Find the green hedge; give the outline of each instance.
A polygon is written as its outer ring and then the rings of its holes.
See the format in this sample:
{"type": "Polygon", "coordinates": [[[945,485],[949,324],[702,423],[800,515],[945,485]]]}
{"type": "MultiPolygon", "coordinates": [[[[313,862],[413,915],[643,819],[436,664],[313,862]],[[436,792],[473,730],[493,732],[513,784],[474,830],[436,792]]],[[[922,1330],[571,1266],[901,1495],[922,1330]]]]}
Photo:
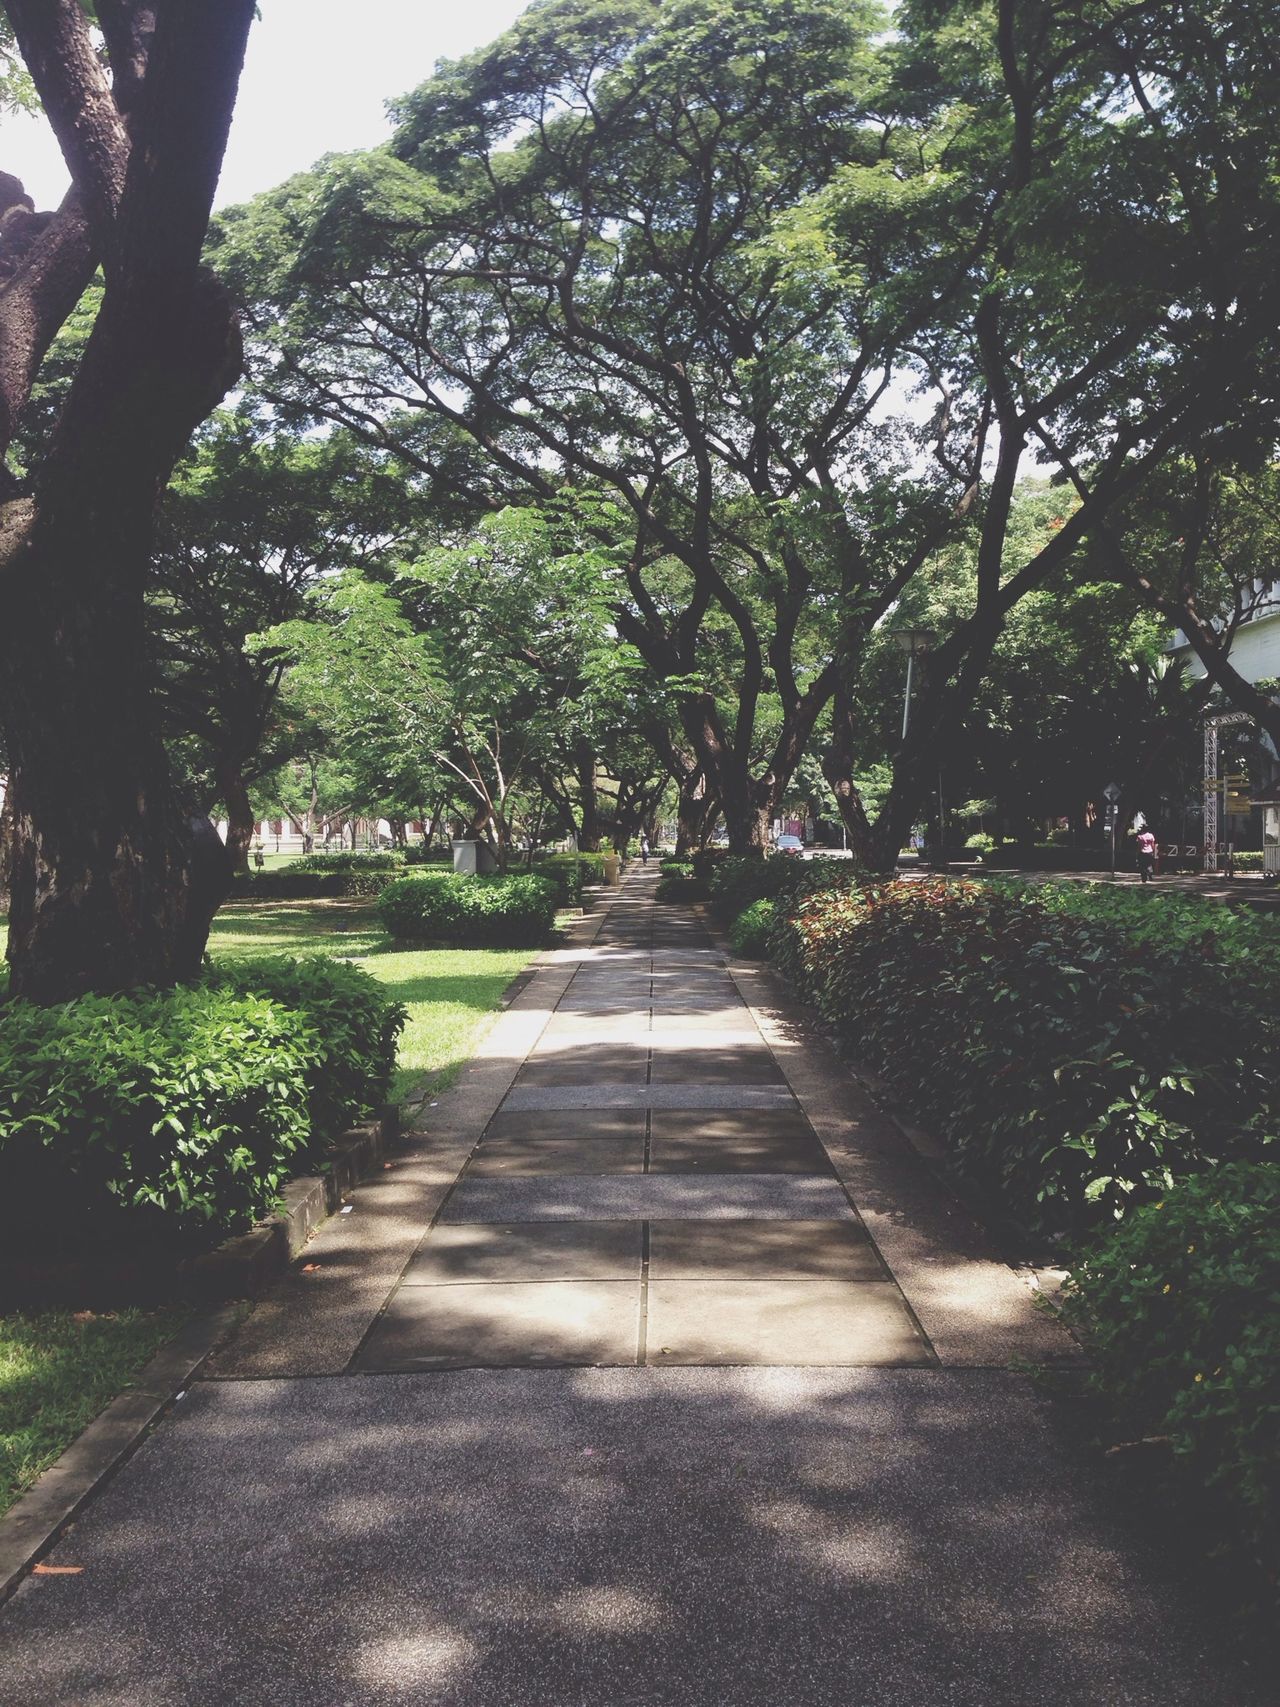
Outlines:
{"type": "Polygon", "coordinates": [[[803,898],[771,935],[772,956],[818,1007],[844,1044],[888,1080],[903,1103],[947,1141],[958,1168],[1000,1195],[1018,1221],[1043,1233],[1080,1233],[1160,1195],[1174,1180],[1232,1159],[1256,1159],[1280,1120],[1280,923],[1197,902],[1151,907],[1149,894],[1068,884],[1030,888],[976,883],[906,883],[846,888],[803,898]]]}
{"type": "Polygon", "coordinates": [[[740,913],[729,929],[730,944],[735,954],[749,958],[762,958],[767,955],[780,904],[771,899],[761,899],[754,902],[740,913]]]}
{"type": "Polygon", "coordinates": [[[707,891],[705,880],[697,874],[692,864],[664,862],[655,892],[655,898],[658,902],[692,904],[706,899],[707,891]]]}
{"type": "Polygon", "coordinates": [[[272,870],[255,871],[237,881],[232,897],[252,900],[277,899],[373,898],[406,867],[406,855],[400,851],[379,853],[311,855],[304,856],[283,867],[272,870]]]}
{"type": "Polygon", "coordinates": [[[316,1163],[319,1142],[384,1099],[404,1013],[366,973],[331,963],[279,960],[225,967],[196,987],[104,997],[88,996],[50,1009],[12,1000],[0,1006],[0,1155],[5,1181],[0,1216],[6,1250],[111,1236],[207,1243],[270,1212],[286,1180],[316,1163]]]}
{"type": "Polygon", "coordinates": [[[407,1018],[407,1010],[388,996],[385,987],[360,967],[321,956],[301,957],[282,956],[219,962],[207,972],[204,982],[212,987],[265,996],[291,1010],[301,1012],[323,1042],[323,1052],[307,1075],[312,1132],[328,1137],[374,1116],[388,1100],[395,1068],[398,1038],[407,1018]]]}
{"type": "Polygon", "coordinates": [[[561,905],[576,906],[581,903],[583,886],[602,884],[604,877],[604,855],[596,852],[542,854],[536,857],[532,869],[534,875],[545,878],[555,884],[561,905]]]}
{"type": "Polygon", "coordinates": [[[401,939],[442,941],[473,946],[536,946],[547,941],[553,929],[557,904],[557,885],[547,878],[533,875],[465,875],[416,873],[393,882],[383,890],[377,904],[378,917],[391,935],[401,939]]]}
{"type": "Polygon", "coordinates": [[[763,858],[726,856],[709,866],[706,878],[707,894],[713,910],[723,923],[732,920],[758,899],[776,900],[850,883],[856,875],[852,861],[821,858],[810,860],[784,854],[776,854],[763,858]]]}
{"type": "Polygon", "coordinates": [[[1219,1546],[1244,1553],[1274,1587],[1280,1567],[1280,1368],[1280,1164],[1235,1164],[1172,1186],[1162,1199],[1136,1210],[1074,1269],[1067,1312],[1083,1327],[1103,1385],[1120,1409],[1126,1433],[1169,1438],[1182,1467],[1203,1489],[1213,1538],[1219,1546]]]}

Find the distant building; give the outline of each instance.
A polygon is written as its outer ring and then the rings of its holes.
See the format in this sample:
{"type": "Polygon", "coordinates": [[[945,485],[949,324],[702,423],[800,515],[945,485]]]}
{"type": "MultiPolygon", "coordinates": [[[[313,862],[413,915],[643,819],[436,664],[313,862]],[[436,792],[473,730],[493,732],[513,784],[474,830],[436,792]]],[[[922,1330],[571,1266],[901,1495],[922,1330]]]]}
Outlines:
{"type": "MultiPolygon", "coordinates": [[[[1206,718],[1204,755],[1205,799],[1204,832],[1206,866],[1218,864],[1218,857],[1209,850],[1220,842],[1255,848],[1261,835],[1265,872],[1280,875],[1280,756],[1268,734],[1259,730],[1258,774],[1250,776],[1248,811],[1238,812],[1223,810],[1229,800],[1217,788],[1222,772],[1220,749],[1222,729],[1251,721],[1244,713],[1217,711],[1206,718]]],[[[1280,581],[1259,580],[1253,588],[1253,607],[1237,628],[1228,654],[1234,667],[1245,679],[1254,684],[1280,681],[1280,581]]],[[[1189,675],[1200,679],[1207,673],[1182,632],[1177,631],[1169,648],[1171,655],[1185,660],[1189,675]]]]}

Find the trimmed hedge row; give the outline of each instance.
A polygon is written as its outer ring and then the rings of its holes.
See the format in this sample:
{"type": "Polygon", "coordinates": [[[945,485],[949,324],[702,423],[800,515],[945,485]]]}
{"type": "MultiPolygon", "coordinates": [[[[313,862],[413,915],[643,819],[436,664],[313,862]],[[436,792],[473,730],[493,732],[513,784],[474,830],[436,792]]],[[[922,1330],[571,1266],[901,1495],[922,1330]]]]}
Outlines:
{"type": "Polygon", "coordinates": [[[1242,919],[1204,902],[1151,910],[1146,895],[1094,889],[936,883],[849,887],[804,898],[771,932],[771,953],[854,1053],[876,1069],[921,1120],[946,1139],[959,1169],[1000,1194],[1018,1220],[1039,1232],[1079,1234],[1158,1196],[1176,1179],[1228,1160],[1256,1159],[1280,1127],[1280,931],[1275,920],[1242,919]]]}
{"type": "Polygon", "coordinates": [[[537,946],[547,941],[553,929],[558,902],[557,885],[550,879],[535,875],[463,875],[421,872],[392,881],[382,892],[377,903],[378,918],[390,935],[401,939],[453,942],[474,946],[537,946]]]}
{"type": "Polygon", "coordinates": [[[254,872],[238,881],[233,892],[234,898],[254,900],[373,898],[395,877],[406,869],[406,856],[402,851],[371,854],[336,854],[304,856],[281,868],[254,872]]]}
{"type": "Polygon", "coordinates": [[[749,958],[762,958],[767,955],[772,936],[779,914],[779,901],[763,898],[752,903],[739,914],[729,929],[730,945],[736,955],[749,958]]]}
{"type": "Polygon", "coordinates": [[[209,1242],[270,1212],[285,1182],[317,1161],[319,1143],[373,1110],[386,1096],[405,1013],[365,972],[328,961],[279,959],[221,966],[197,986],[105,997],[88,996],[48,1009],[17,1001],[0,1004],[0,1152],[7,1182],[0,1213],[6,1248],[27,1247],[49,1236],[63,1244],[108,1231],[186,1243],[209,1242]]]}
{"type": "Polygon", "coordinates": [[[757,900],[788,900],[824,889],[846,886],[857,878],[856,869],[851,861],[820,857],[809,860],[786,854],[774,854],[764,858],[725,856],[710,866],[705,880],[707,895],[713,911],[723,923],[733,919],[757,900]]]}
{"type": "Polygon", "coordinates": [[[1073,1268],[1067,1312],[1086,1333],[1102,1384],[1119,1408],[1127,1432],[1169,1439],[1184,1470],[1205,1491],[1202,1503],[1214,1547],[1241,1558],[1273,1590],[1280,1571],[1280,1460],[1274,1446],[1280,1435],[1280,1165],[1235,1163],[1173,1185],[1164,1198],[1135,1210],[1073,1268]]]}
{"type": "Polygon", "coordinates": [[[1126,1432],[1168,1438],[1215,1551],[1253,1575],[1261,1601],[1273,1602],[1280,1559],[1280,1464],[1273,1448],[1280,1421],[1280,1165],[1272,1159],[1280,1122],[1280,920],[1180,897],[1066,883],[861,887],[801,899],[790,919],[777,907],[769,941],[775,959],[819,1008],[843,1041],[887,1078],[898,1098],[948,1141],[959,1169],[998,1193],[1026,1225],[1074,1236],[1069,1314],[1087,1335],[1102,1390],[1115,1405],[1126,1432]]]}

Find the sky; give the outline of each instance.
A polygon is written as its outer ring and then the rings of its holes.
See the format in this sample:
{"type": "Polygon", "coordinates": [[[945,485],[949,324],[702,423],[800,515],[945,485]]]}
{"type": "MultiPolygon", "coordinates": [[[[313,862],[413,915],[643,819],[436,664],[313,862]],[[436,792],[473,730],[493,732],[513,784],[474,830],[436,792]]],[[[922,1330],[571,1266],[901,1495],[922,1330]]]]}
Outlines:
{"type": "MultiPolygon", "coordinates": [[[[383,105],[426,80],[438,59],[458,57],[490,42],[524,10],[528,0],[358,0],[260,0],[260,17],[253,27],[216,204],[238,203],[308,167],[323,154],[373,146],[390,136],[383,105]]],[[[38,208],[55,207],[68,182],[58,149],[45,120],[6,117],[0,126],[0,167],[21,177],[38,208]]]]}

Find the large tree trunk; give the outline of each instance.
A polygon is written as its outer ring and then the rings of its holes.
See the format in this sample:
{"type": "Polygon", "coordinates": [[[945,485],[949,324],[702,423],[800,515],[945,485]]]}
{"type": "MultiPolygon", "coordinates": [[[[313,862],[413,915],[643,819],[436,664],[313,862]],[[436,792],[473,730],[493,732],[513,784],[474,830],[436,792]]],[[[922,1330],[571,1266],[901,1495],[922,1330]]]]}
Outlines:
{"type": "Polygon", "coordinates": [[[597,756],[593,748],[582,748],[576,756],[576,770],[579,798],[580,823],[578,846],[581,851],[599,852],[603,828],[599,807],[599,792],[597,784],[597,756]]]}
{"type": "Polygon", "coordinates": [[[832,730],[830,743],[822,761],[824,778],[832,789],[849,846],[857,863],[873,868],[876,855],[871,824],[853,777],[856,754],[853,696],[846,680],[837,687],[832,704],[832,730]]]}
{"type": "Polygon", "coordinates": [[[227,849],[233,873],[248,875],[250,849],[256,829],[256,822],[248,791],[239,765],[229,758],[224,758],[215,763],[215,777],[228,817],[227,849]]]}
{"type": "Polygon", "coordinates": [[[66,204],[46,237],[87,220],[89,248],[66,251],[51,272],[40,258],[40,243],[0,289],[0,343],[22,348],[22,362],[0,364],[6,428],[19,413],[42,356],[78,293],[68,287],[66,257],[97,254],[105,274],[102,305],[29,495],[14,496],[0,509],[0,715],[8,738],[14,796],[13,896],[8,954],[17,995],[57,1002],[87,992],[191,976],[197,968],[225,872],[176,798],[160,737],[144,646],[143,588],[153,538],[154,505],[184,442],[239,374],[238,329],[225,294],[199,265],[254,0],[169,0],[164,8],[126,2],[103,10],[113,81],[110,88],[80,7],[5,0],[17,39],[77,187],[70,215],[66,204]]]}
{"type": "Polygon", "coordinates": [[[681,781],[678,795],[676,857],[685,858],[704,847],[718,809],[717,802],[707,790],[702,775],[699,771],[695,776],[681,781]]]}

